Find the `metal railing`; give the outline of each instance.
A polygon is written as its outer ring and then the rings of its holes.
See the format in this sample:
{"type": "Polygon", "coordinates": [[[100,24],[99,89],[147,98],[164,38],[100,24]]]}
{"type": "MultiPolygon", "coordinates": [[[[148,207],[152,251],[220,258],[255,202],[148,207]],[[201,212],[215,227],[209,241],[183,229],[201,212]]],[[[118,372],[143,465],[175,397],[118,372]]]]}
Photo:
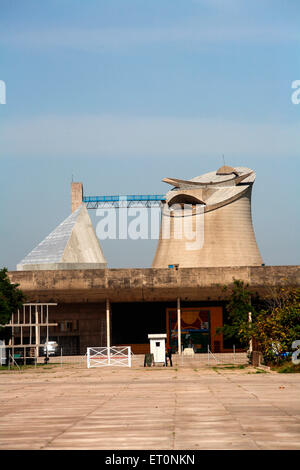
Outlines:
{"type": "Polygon", "coordinates": [[[148,208],[155,207],[159,207],[162,201],[166,201],[166,195],[153,194],[151,195],[130,195],[122,196],[118,195],[104,196],[84,196],[83,201],[88,209],[107,208],[119,208],[140,207],[144,207],[148,208]]]}
{"type": "Polygon", "coordinates": [[[230,364],[239,365],[247,363],[248,359],[247,358],[247,354],[245,353],[236,353],[235,346],[233,346],[233,350],[232,353],[228,352],[224,353],[214,353],[211,351],[209,346],[208,345],[207,358],[207,363],[208,365],[219,364],[230,364]]]}
{"type": "Polygon", "coordinates": [[[225,366],[240,366],[249,364],[249,360],[247,352],[236,352],[235,346],[233,346],[232,352],[212,352],[209,345],[207,347],[207,351],[202,353],[187,354],[175,355],[175,363],[177,360],[177,365],[184,367],[195,367],[199,366],[202,367],[225,366]]]}

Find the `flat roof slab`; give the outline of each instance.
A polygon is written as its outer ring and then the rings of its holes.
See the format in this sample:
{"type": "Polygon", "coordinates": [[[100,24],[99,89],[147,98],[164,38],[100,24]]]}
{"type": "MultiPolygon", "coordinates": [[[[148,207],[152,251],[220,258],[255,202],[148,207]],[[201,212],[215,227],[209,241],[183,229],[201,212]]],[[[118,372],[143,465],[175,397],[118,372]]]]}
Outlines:
{"type": "Polygon", "coordinates": [[[252,291],[264,295],[269,295],[273,287],[300,287],[300,266],[289,266],[230,267],[208,268],[150,269],[94,269],[46,271],[12,271],[8,273],[12,282],[20,284],[21,288],[30,300],[62,302],[102,302],[108,298],[113,302],[164,301],[174,301],[179,296],[183,301],[206,300],[223,300],[228,298],[229,293],[223,290],[223,285],[231,285],[236,278],[248,283],[252,291]]]}

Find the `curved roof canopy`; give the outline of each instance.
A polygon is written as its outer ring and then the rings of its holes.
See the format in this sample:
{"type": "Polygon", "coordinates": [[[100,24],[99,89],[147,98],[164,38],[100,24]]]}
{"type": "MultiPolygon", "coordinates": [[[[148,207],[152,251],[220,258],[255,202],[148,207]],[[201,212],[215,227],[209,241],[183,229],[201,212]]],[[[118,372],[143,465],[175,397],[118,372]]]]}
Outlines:
{"type": "Polygon", "coordinates": [[[174,178],[164,178],[163,181],[173,186],[173,189],[168,192],[166,196],[166,201],[170,206],[175,203],[184,201],[185,203],[196,204],[204,204],[206,212],[234,201],[240,197],[255,181],[255,172],[249,168],[243,167],[234,167],[224,165],[217,170],[186,180],[174,178]]]}

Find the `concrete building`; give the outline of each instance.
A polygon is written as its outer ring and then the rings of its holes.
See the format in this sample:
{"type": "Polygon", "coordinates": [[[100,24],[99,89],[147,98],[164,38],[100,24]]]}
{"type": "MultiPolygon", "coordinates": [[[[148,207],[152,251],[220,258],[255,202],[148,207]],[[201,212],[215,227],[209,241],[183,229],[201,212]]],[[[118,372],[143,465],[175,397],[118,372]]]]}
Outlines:
{"type": "Polygon", "coordinates": [[[165,178],[163,181],[174,186],[166,195],[166,201],[162,210],[162,217],[160,237],[156,253],[152,264],[152,268],[165,268],[171,265],[178,265],[182,267],[256,266],[262,265],[262,259],[257,246],[252,223],[251,210],[251,192],[255,177],[254,171],[248,168],[223,166],[216,171],[205,174],[189,180],[181,180],[173,178],[165,178]]]}
{"type": "Polygon", "coordinates": [[[19,271],[10,272],[9,276],[12,282],[19,283],[28,300],[35,302],[54,302],[58,305],[49,309],[49,321],[59,324],[49,330],[50,340],[56,340],[66,353],[85,353],[88,346],[105,346],[107,342],[107,323],[109,327],[111,345],[130,345],[134,353],[142,353],[149,352],[148,334],[167,333],[167,341],[176,352],[178,335],[178,316],[181,315],[181,344],[183,348],[192,342],[197,352],[206,352],[208,344],[213,352],[232,350],[232,341],[225,341],[222,336],[216,334],[216,328],[223,325],[227,315],[226,306],[230,289],[224,292],[223,285],[231,285],[234,279],[240,279],[247,283],[254,295],[258,294],[262,297],[269,296],[275,287],[300,287],[300,266],[263,266],[261,267],[240,267],[157,269],[106,269],[19,271]]]}
{"type": "MultiPolygon", "coordinates": [[[[213,352],[232,351],[233,344],[217,332],[217,328],[223,325],[227,318],[226,306],[230,290],[224,292],[223,285],[232,285],[234,278],[247,282],[254,295],[269,296],[275,287],[300,287],[300,275],[299,266],[264,266],[255,239],[251,217],[251,192],[256,173],[247,168],[222,167],[217,171],[186,181],[168,178],[164,180],[174,187],[167,194],[162,213],[161,235],[152,268],[146,269],[107,269],[106,262],[83,201],[83,188],[81,183],[72,183],[72,214],[19,263],[17,271],[9,272],[10,281],[19,284],[29,302],[56,303],[49,311],[49,321],[58,325],[50,327],[49,340],[57,341],[65,354],[84,354],[87,347],[113,345],[130,345],[134,353],[149,353],[148,334],[167,334],[167,343],[175,351],[192,346],[195,352],[206,352],[208,345],[213,352]],[[192,250],[188,249],[191,240],[178,237],[176,218],[185,220],[189,232],[204,233],[203,245],[192,250]],[[188,212],[182,213],[182,207],[185,203],[189,205],[188,212]],[[171,236],[163,238],[169,225],[171,236]]],[[[26,343],[26,329],[23,333],[26,343]]]]}

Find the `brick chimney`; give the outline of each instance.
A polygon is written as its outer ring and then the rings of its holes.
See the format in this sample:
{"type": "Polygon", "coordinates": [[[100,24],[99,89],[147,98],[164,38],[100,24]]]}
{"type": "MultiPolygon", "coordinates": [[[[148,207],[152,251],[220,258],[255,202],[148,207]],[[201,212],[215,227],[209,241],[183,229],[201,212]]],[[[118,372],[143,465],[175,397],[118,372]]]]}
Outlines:
{"type": "Polygon", "coordinates": [[[71,185],[71,196],[72,212],[73,212],[81,206],[83,201],[83,186],[81,182],[72,182],[71,185]]]}

